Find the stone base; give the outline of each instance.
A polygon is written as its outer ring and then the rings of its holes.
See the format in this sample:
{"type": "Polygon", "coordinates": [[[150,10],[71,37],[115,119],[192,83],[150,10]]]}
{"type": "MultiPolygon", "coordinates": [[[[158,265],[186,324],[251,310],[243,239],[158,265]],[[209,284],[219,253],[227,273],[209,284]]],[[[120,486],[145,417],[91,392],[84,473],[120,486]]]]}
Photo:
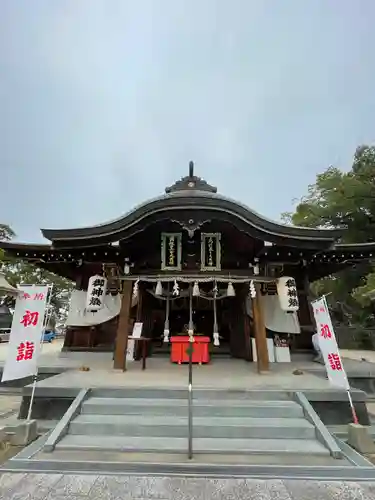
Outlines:
{"type": "Polygon", "coordinates": [[[6,434],[8,440],[11,446],[25,446],[29,444],[35,440],[38,436],[37,431],[37,420],[31,420],[29,421],[15,421],[14,423],[7,425],[0,429],[0,438],[3,433],[6,434]]]}
{"type": "Polygon", "coordinates": [[[348,444],[354,448],[354,449],[363,454],[375,454],[375,445],[372,436],[368,433],[368,428],[359,424],[350,423],[348,426],[348,444]]]}

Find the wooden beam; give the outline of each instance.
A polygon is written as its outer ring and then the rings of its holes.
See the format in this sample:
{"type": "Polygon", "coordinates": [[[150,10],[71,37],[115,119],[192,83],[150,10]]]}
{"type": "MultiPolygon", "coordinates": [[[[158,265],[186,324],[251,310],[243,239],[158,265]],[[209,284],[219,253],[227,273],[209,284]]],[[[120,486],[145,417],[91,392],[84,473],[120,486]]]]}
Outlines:
{"type": "Polygon", "coordinates": [[[252,300],[252,304],[254,323],[255,335],[255,339],[257,354],[257,368],[259,373],[265,372],[269,371],[269,365],[268,350],[266,332],[261,297],[260,284],[255,284],[256,292],[256,296],[252,300]]]}
{"type": "Polygon", "coordinates": [[[126,370],[126,352],[128,343],[129,327],[129,320],[132,297],[132,281],[124,281],[123,286],[123,292],[117,330],[114,357],[114,368],[126,370]]]}

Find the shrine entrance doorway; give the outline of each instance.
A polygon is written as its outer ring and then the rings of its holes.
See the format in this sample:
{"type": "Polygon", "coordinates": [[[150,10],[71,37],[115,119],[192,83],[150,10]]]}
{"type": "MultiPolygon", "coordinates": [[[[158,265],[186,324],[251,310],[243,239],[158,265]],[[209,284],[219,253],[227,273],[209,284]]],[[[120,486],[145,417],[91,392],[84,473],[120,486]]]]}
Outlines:
{"type": "MultiPolygon", "coordinates": [[[[245,342],[244,338],[245,332],[244,326],[246,321],[250,322],[249,318],[245,318],[240,297],[235,296],[223,297],[214,304],[214,300],[208,300],[201,296],[193,297],[192,304],[192,319],[195,336],[204,336],[210,339],[209,349],[211,357],[236,357],[248,359],[244,348],[245,342]],[[215,342],[215,315],[219,343],[215,342]]],[[[189,297],[179,297],[171,301],[169,313],[169,337],[188,335],[190,313],[189,306],[189,297]]],[[[163,355],[168,356],[170,352],[170,343],[165,341],[164,335],[165,325],[165,301],[155,300],[152,313],[153,323],[151,335],[152,341],[152,355],[163,355]]]]}

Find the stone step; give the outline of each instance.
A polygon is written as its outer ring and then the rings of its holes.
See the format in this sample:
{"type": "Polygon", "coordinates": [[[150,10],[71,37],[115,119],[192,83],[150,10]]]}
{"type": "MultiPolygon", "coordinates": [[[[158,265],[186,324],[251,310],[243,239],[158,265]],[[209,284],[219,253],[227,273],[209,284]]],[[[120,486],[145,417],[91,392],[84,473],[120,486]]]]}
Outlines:
{"type": "MultiPolygon", "coordinates": [[[[193,389],[193,396],[194,400],[243,400],[266,401],[276,401],[280,400],[287,401],[291,399],[290,395],[287,391],[273,390],[254,390],[216,389],[193,389]]],[[[174,389],[132,388],[95,388],[91,390],[91,397],[110,398],[131,398],[162,399],[187,399],[188,389],[174,389]]]]}
{"type": "MultiPolygon", "coordinates": [[[[300,439],[237,439],[195,438],[193,442],[194,453],[217,454],[257,454],[266,455],[271,454],[306,455],[329,456],[329,451],[316,440],[300,439]]],[[[106,451],[152,453],[187,453],[188,443],[186,438],[144,437],[118,436],[114,435],[110,436],[72,435],[68,434],[56,445],[56,449],[62,451],[106,451]]]]}
{"type": "MultiPolygon", "coordinates": [[[[260,418],[264,417],[273,418],[296,418],[303,417],[303,411],[300,405],[293,401],[264,401],[242,400],[222,400],[193,400],[193,414],[196,416],[208,416],[249,417],[260,418]]],[[[115,415],[150,415],[161,416],[165,415],[174,416],[186,416],[188,407],[187,399],[158,399],[136,398],[112,398],[91,397],[83,403],[81,410],[82,414],[115,415]]]]}
{"type": "MultiPolygon", "coordinates": [[[[308,421],[302,418],[270,418],[228,417],[195,417],[193,421],[193,432],[194,438],[214,438],[249,439],[254,438],[287,439],[315,439],[315,429],[308,421]]],[[[172,437],[188,437],[188,417],[136,415],[96,415],[84,414],[77,417],[70,423],[69,433],[77,435],[108,436],[116,435],[121,436],[137,436],[164,437],[168,439],[172,437]]]]}

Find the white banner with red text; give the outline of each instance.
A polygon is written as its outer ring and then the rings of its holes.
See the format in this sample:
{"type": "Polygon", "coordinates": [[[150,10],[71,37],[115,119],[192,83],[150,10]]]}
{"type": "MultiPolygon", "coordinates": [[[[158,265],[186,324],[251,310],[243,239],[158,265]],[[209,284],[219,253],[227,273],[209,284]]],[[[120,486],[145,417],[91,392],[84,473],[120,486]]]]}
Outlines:
{"type": "Polygon", "coordinates": [[[329,381],[333,386],[348,390],[350,388],[347,377],[341,358],[333,327],[325,297],[323,297],[313,302],[312,301],[312,306],[317,327],[318,339],[319,348],[323,357],[329,381]]]}
{"type": "Polygon", "coordinates": [[[2,377],[2,382],[37,375],[37,361],[41,346],[41,337],[43,332],[49,286],[25,286],[17,287],[22,292],[17,296],[8,346],[8,350],[2,377]]]}

